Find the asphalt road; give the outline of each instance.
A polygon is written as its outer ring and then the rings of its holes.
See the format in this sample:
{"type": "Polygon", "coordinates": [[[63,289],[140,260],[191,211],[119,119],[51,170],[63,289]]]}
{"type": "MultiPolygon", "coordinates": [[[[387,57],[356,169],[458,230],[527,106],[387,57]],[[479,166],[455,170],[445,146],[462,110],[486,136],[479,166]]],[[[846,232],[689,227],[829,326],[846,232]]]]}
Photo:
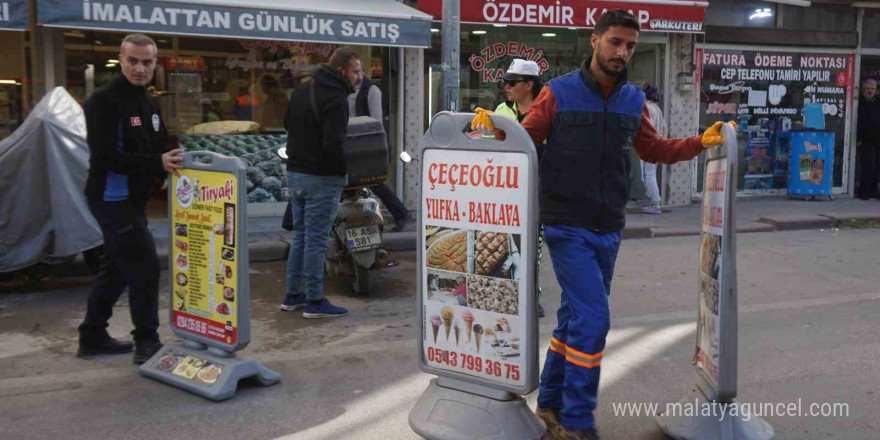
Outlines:
{"type": "MultiPolygon", "coordinates": [[[[327,282],[329,299],[351,309],[350,317],[316,322],[276,309],[284,293],[284,263],[254,264],[251,270],[253,321],[253,342],[240,356],[256,358],[284,376],[281,384],[266,388],[244,382],[234,398],[218,404],[140,376],[127,355],[82,360],[75,358],[76,326],[82,317],[90,279],[64,279],[44,285],[36,292],[0,292],[0,436],[4,439],[376,439],[387,440],[419,438],[408,428],[407,415],[431,377],[418,371],[416,358],[414,254],[393,254],[399,265],[375,270],[376,292],[370,299],[353,297],[344,278],[327,282]]],[[[833,417],[770,415],[764,417],[776,430],[778,439],[877,439],[880,426],[880,273],[877,269],[880,230],[819,230],[739,235],[739,401],[749,403],[798,404],[806,411],[811,403],[845,404],[849,415],[833,417]]],[[[698,236],[624,241],[619,257],[612,296],[612,329],[603,363],[598,422],[603,439],[665,439],[651,416],[615,415],[614,403],[665,403],[677,401],[695,380],[691,360],[695,338],[698,236]]],[[[549,263],[544,265],[542,305],[555,311],[559,292],[549,263]]],[[[121,300],[109,329],[116,337],[125,337],[130,327],[126,300],[121,300]]],[[[166,323],[169,292],[163,271],[163,340],[174,340],[166,323]]],[[[542,353],[555,321],[552,313],[540,322],[542,353]]]]}

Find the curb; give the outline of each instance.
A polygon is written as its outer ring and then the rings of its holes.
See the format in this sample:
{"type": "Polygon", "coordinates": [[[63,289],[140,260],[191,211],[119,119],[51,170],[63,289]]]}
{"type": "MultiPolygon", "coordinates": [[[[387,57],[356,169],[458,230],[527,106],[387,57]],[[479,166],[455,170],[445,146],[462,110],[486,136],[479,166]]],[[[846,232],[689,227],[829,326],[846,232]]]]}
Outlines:
{"type": "MultiPolygon", "coordinates": [[[[753,233],[831,228],[845,221],[863,220],[873,220],[880,221],[880,214],[866,213],[831,213],[811,215],[782,215],[762,217],[755,221],[740,224],[737,228],[737,233],[753,233]]],[[[249,258],[251,262],[286,261],[290,245],[288,241],[278,238],[284,236],[279,233],[251,234],[249,246],[249,258]]],[[[624,228],[623,239],[643,239],[672,237],[695,236],[700,234],[699,230],[683,227],[662,227],[635,226],[624,228]]],[[[416,231],[383,234],[383,249],[388,251],[407,252],[416,252],[417,235],[416,231]]],[[[52,265],[52,275],[58,277],[92,276],[81,255],[77,256],[71,263],[60,263],[52,265]]],[[[161,270],[168,270],[168,251],[167,240],[157,239],[157,251],[161,270]]]]}

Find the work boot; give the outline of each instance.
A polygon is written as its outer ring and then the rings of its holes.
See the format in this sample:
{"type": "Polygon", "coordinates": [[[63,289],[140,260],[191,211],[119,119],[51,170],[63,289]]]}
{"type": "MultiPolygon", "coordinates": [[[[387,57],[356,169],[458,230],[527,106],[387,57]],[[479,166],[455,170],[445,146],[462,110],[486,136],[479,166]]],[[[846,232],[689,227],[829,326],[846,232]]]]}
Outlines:
{"type": "Polygon", "coordinates": [[[133,360],[134,364],[140,365],[146,362],[162,349],[163,345],[159,342],[158,338],[149,340],[136,344],[133,360]]]}
{"type": "Polygon", "coordinates": [[[569,431],[560,425],[561,429],[560,437],[559,435],[558,440],[600,440],[597,430],[593,428],[584,430],[569,431]]]}
{"type": "Polygon", "coordinates": [[[552,440],[563,439],[560,436],[563,430],[564,430],[558,419],[558,409],[552,408],[543,408],[539,406],[535,409],[535,413],[544,423],[546,427],[546,432],[542,440],[552,440]]]}
{"type": "Polygon", "coordinates": [[[77,356],[83,358],[99,355],[103,355],[122,354],[131,352],[134,347],[133,342],[123,341],[119,341],[109,336],[101,339],[97,342],[91,341],[81,336],[77,356]]]}

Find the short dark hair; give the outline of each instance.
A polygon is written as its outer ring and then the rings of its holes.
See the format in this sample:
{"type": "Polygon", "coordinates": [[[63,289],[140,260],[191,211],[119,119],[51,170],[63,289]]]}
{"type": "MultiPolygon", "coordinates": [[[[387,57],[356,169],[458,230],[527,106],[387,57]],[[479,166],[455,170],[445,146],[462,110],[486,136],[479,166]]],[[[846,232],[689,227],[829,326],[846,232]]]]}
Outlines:
{"type": "Polygon", "coordinates": [[[630,28],[638,31],[642,30],[639,22],[634,15],[627,11],[622,9],[614,9],[606,12],[598,19],[594,31],[596,35],[600,36],[606,32],[611,26],[620,26],[630,28]]]}
{"type": "Polygon", "coordinates": [[[158,51],[158,47],[154,41],[149,37],[143,34],[136,33],[127,35],[122,41],[120,45],[120,54],[125,43],[130,43],[134,45],[142,47],[149,46],[154,46],[154,54],[158,51]]]}
{"type": "Polygon", "coordinates": [[[341,68],[347,71],[350,67],[351,61],[360,59],[359,55],[353,50],[345,48],[337,48],[332,54],[329,60],[329,65],[334,69],[341,68]]]}

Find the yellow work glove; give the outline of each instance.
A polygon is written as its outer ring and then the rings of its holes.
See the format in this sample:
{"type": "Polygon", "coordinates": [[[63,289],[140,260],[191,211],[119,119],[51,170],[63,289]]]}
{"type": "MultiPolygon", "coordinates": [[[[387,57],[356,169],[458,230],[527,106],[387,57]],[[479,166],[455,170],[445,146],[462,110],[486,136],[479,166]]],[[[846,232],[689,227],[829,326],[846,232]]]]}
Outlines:
{"type": "Polygon", "coordinates": [[[479,107],[474,110],[476,114],[471,123],[472,129],[486,136],[494,135],[495,129],[490,117],[494,112],[479,107]]]}
{"type": "MultiPolygon", "coordinates": [[[[702,134],[701,142],[704,148],[708,148],[713,146],[718,145],[723,143],[723,137],[721,133],[721,128],[725,122],[717,121],[702,134]]],[[[730,121],[730,123],[733,127],[735,131],[738,127],[734,121],[730,121]]]]}

